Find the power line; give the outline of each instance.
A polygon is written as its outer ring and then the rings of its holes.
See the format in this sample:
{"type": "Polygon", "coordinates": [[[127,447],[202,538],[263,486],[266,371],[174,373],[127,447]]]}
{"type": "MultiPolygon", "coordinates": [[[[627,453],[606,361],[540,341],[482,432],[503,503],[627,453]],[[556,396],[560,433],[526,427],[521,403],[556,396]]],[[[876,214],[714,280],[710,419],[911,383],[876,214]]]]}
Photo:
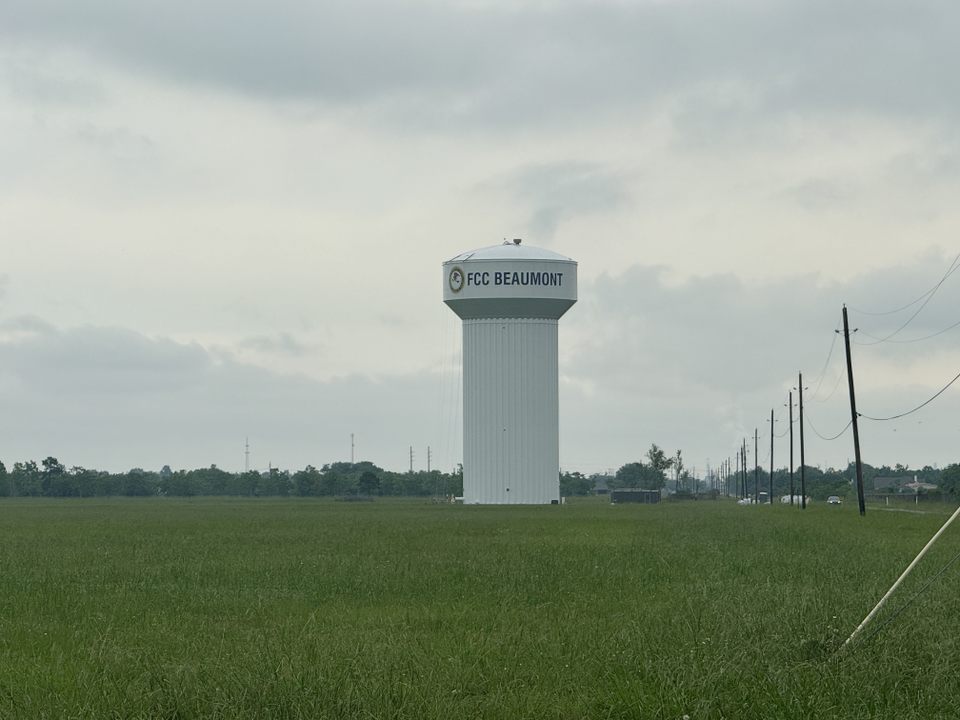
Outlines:
{"type": "MultiPolygon", "coordinates": [[[[907,344],[922,341],[936,337],[960,326],[960,319],[957,322],[941,330],[925,336],[905,340],[891,339],[885,341],[896,343],[907,344]]],[[[861,331],[863,335],[879,342],[884,341],[875,336],[865,332],[861,331]]],[[[865,344],[867,345],[878,344],[876,343],[856,343],[861,345],[865,344]]]]}
{"type": "Polygon", "coordinates": [[[884,316],[898,313],[911,307],[928,296],[936,292],[945,280],[955,271],[960,268],[957,263],[960,258],[960,253],[951,265],[946,274],[938,283],[911,302],[899,308],[893,310],[880,312],[872,312],[858,309],[848,305],[849,309],[860,314],[872,316],[884,316]]]}
{"type": "Polygon", "coordinates": [[[838,335],[839,326],[834,329],[832,340],[828,354],[818,378],[817,386],[814,391],[813,396],[809,399],[814,399],[819,391],[835,347],[838,335]]]}
{"type": "Polygon", "coordinates": [[[915,312],[902,324],[892,333],[883,338],[877,338],[874,342],[864,343],[857,343],[866,346],[873,345],[888,341],[898,334],[913,321],[926,306],[946,280],[959,268],[960,255],[959,253],[946,273],[941,279],[928,293],[926,298],[915,312]]]}
{"type": "Polygon", "coordinates": [[[877,421],[889,421],[904,417],[917,411],[929,404],[938,397],[957,381],[960,377],[960,372],[950,382],[934,395],[919,405],[912,409],[902,413],[887,417],[873,417],[859,412],[858,415],[867,419],[877,421]]]}
{"type": "Polygon", "coordinates": [[[836,392],[844,376],[842,372],[839,372],[835,383],[833,388],[829,394],[825,398],[819,399],[814,398],[814,401],[820,403],[824,403],[831,399],[836,392]]]}
{"type": "Polygon", "coordinates": [[[807,411],[806,418],[807,422],[816,435],[826,441],[832,441],[837,439],[843,435],[852,426],[852,418],[843,429],[838,433],[830,437],[827,437],[821,434],[810,420],[809,411],[807,411]]]}

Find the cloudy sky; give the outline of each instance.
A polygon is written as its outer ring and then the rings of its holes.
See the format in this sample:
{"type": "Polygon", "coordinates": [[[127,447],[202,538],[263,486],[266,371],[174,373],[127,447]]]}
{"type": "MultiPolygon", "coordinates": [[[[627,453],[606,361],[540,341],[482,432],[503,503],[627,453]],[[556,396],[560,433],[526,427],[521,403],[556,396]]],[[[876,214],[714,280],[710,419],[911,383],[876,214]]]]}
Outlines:
{"type": "MultiPolygon", "coordinates": [[[[435,468],[460,461],[459,320],[442,305],[440,262],[461,252],[517,236],[580,261],[580,302],[561,322],[561,465],[590,473],[637,459],[653,441],[699,468],[727,457],[745,435],[767,435],[771,407],[786,431],[786,396],[801,371],[809,391],[808,462],[841,466],[853,455],[850,433],[826,442],[850,420],[838,326],[842,303],[850,305],[860,410],[881,418],[922,403],[960,372],[960,311],[960,273],[948,275],[960,250],[960,44],[960,6],[945,1],[695,0],[373,0],[252,2],[88,0],[6,0],[0,4],[0,458],[6,463],[55,455],[65,464],[110,469],[217,466],[242,470],[244,437],[250,436],[252,466],[300,467],[349,458],[352,432],[358,457],[404,470],[411,444],[421,468],[430,445],[435,468]]],[[[867,463],[944,464],[960,461],[960,381],[922,411],[893,422],[862,421],[861,439],[867,463]]],[[[777,438],[776,464],[786,458],[786,438],[777,438]]]]}

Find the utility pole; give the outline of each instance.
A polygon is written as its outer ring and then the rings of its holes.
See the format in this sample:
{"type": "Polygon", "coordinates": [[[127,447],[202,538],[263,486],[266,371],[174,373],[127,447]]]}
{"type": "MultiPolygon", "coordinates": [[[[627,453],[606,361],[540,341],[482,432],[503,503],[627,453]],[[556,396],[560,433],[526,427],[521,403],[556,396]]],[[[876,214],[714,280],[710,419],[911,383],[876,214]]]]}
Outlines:
{"type": "Polygon", "coordinates": [[[847,308],[844,304],[842,312],[843,320],[847,370],[852,421],[855,454],[857,489],[860,516],[865,516],[865,505],[860,447],[854,381],[852,365],[847,308]]]}
{"type": "Polygon", "coordinates": [[[775,421],[774,416],[774,410],[771,408],[770,427],[770,465],[769,486],[768,501],[772,506],[773,502],[773,486],[774,464],[774,425],[775,421]]]}
{"type": "Polygon", "coordinates": [[[744,468],[747,463],[747,452],[744,448],[743,444],[740,445],[740,450],[737,454],[737,460],[739,461],[737,464],[737,488],[739,491],[738,495],[742,498],[747,497],[747,484],[743,481],[745,469],[744,468]]]}
{"type": "Polygon", "coordinates": [[[758,444],[758,428],[755,428],[755,451],[754,455],[755,465],[755,487],[754,500],[755,504],[759,504],[759,467],[758,444]]]}
{"type": "Polygon", "coordinates": [[[409,446],[409,471],[412,475],[413,471],[413,467],[414,455],[413,446],[409,446]]]}
{"type": "Polygon", "coordinates": [[[742,475],[740,466],[742,459],[742,451],[739,447],[735,456],[736,462],[736,472],[735,476],[737,495],[738,498],[742,498],[742,475]]]}
{"type": "Polygon", "coordinates": [[[804,417],[802,373],[799,373],[798,389],[799,393],[799,413],[800,435],[800,466],[801,488],[801,509],[806,509],[805,480],[805,456],[804,433],[804,417]]]}
{"type": "Polygon", "coordinates": [[[430,473],[431,471],[431,465],[432,455],[430,446],[428,444],[427,449],[427,472],[430,473]]]}
{"type": "Polygon", "coordinates": [[[749,498],[747,467],[747,458],[746,441],[745,437],[742,441],[742,453],[743,459],[741,464],[743,477],[743,484],[744,498],[749,498]]]}
{"type": "Polygon", "coordinates": [[[745,497],[744,469],[745,455],[743,446],[742,444],[738,451],[737,479],[738,489],[738,495],[741,499],[745,497]]]}
{"type": "Polygon", "coordinates": [[[789,460],[790,476],[790,505],[794,505],[794,495],[795,491],[794,482],[794,447],[793,424],[793,408],[792,391],[790,391],[788,396],[789,416],[789,420],[790,456],[789,460]]]}

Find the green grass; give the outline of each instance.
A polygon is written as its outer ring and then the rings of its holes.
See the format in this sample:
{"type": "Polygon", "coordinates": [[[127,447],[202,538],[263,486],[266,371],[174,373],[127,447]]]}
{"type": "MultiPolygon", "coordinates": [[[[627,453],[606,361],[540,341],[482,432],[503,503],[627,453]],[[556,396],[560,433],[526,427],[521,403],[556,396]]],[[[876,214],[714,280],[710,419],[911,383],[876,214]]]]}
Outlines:
{"type": "MultiPolygon", "coordinates": [[[[721,501],[629,507],[584,500],[563,507],[497,508],[450,506],[403,501],[352,504],[305,500],[154,500],[7,500],[0,504],[0,718],[683,718],[953,718],[960,693],[960,569],[952,569],[895,621],[851,652],[833,653],[946,517],[947,507],[924,515],[871,509],[865,519],[857,517],[855,503],[837,507],[739,507],[721,501]]],[[[949,532],[891,604],[896,607],[960,550],[960,527],[949,532]]]]}

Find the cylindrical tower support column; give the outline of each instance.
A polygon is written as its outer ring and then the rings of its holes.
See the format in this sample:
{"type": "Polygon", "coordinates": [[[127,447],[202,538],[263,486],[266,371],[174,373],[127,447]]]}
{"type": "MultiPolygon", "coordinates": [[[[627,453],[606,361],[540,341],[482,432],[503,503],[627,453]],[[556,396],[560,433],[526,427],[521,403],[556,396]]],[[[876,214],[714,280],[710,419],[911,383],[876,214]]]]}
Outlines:
{"type": "Polygon", "coordinates": [[[546,504],[559,500],[559,421],[557,337],[558,322],[553,319],[502,318],[498,319],[468,319],[463,321],[463,375],[464,503],[491,503],[546,504]]]}

